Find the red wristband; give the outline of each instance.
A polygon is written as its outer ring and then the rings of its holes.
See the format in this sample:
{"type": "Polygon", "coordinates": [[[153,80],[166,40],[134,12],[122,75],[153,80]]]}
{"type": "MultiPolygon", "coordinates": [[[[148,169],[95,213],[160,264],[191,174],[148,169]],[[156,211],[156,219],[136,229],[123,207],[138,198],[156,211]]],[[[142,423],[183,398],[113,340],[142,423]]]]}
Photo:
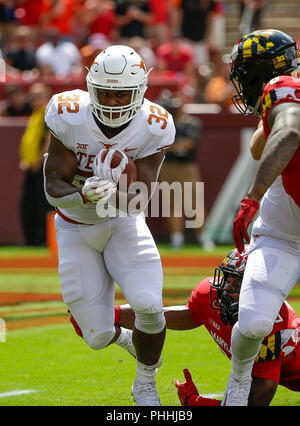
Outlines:
{"type": "Polygon", "coordinates": [[[115,317],[114,324],[118,324],[120,316],[120,307],[119,305],[115,305],[114,307],[115,311],[115,317]]]}
{"type": "Polygon", "coordinates": [[[193,395],[189,398],[188,405],[189,406],[220,406],[221,402],[220,400],[213,399],[209,398],[205,398],[198,395],[193,395]]]}

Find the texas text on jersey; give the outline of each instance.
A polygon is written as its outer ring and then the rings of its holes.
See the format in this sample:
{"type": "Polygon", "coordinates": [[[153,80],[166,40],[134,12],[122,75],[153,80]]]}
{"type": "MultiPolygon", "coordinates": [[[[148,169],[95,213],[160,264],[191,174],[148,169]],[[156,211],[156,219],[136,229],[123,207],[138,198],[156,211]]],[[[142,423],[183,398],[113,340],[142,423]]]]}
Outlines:
{"type": "MultiPolygon", "coordinates": [[[[172,116],[160,106],[145,99],[141,110],[122,131],[112,138],[108,138],[100,129],[95,120],[90,105],[90,98],[88,93],[79,89],[54,95],[48,105],[45,116],[46,123],[51,133],[76,155],[78,162],[78,167],[73,182],[75,186],[82,187],[86,179],[93,175],[92,166],[95,157],[101,149],[111,147],[124,151],[134,160],[146,157],[165,149],[174,142],[175,130],[172,116]]],[[[101,218],[97,215],[95,205],[90,203],[85,206],[81,206],[70,209],[60,209],[65,216],[77,222],[92,224],[100,222],[101,218]]]]}
{"type": "MultiPolygon", "coordinates": [[[[275,381],[280,384],[296,391],[300,391],[300,352],[299,348],[300,332],[300,319],[292,307],[285,301],[281,308],[271,333],[263,340],[260,351],[256,358],[252,372],[252,376],[259,377],[268,378],[275,381]],[[298,378],[294,378],[298,371],[298,378]],[[295,368],[295,363],[297,363],[298,368],[295,368]]],[[[214,279],[211,277],[202,281],[195,287],[190,296],[187,305],[196,326],[204,325],[227,358],[231,358],[230,346],[231,338],[232,326],[225,326],[220,319],[220,311],[213,308],[210,302],[210,289],[214,279]]]]}

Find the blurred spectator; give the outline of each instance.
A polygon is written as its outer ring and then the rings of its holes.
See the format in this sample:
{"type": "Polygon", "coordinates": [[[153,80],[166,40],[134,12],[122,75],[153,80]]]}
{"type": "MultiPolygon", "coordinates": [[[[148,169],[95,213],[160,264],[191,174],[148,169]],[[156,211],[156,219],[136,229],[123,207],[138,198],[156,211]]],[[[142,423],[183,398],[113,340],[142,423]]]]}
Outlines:
{"type": "Polygon", "coordinates": [[[40,22],[44,30],[56,28],[61,35],[62,38],[67,39],[72,39],[72,30],[73,32],[72,22],[75,11],[76,5],[76,0],[41,0],[41,11],[40,22]]]}
{"type": "Polygon", "coordinates": [[[173,31],[177,31],[180,29],[183,40],[192,47],[194,55],[194,59],[197,69],[196,78],[197,76],[197,84],[195,102],[203,102],[203,87],[211,71],[210,66],[210,52],[209,52],[211,36],[214,5],[214,0],[176,0],[177,6],[174,8],[172,22],[173,20],[173,25],[176,25],[173,31]]]}
{"type": "Polygon", "coordinates": [[[88,38],[94,34],[100,34],[109,40],[115,40],[117,33],[115,22],[115,4],[113,0],[76,0],[76,6],[73,18],[73,37],[79,47],[86,46],[88,38]]]}
{"type": "Polygon", "coordinates": [[[241,36],[248,34],[260,28],[261,18],[263,10],[268,0],[240,0],[240,15],[241,17],[239,30],[241,36]]]}
{"type": "Polygon", "coordinates": [[[204,101],[207,103],[214,103],[218,104],[224,108],[228,108],[233,104],[231,99],[235,92],[232,84],[225,75],[219,74],[215,75],[211,76],[206,86],[205,90],[204,101]]]}
{"type": "Polygon", "coordinates": [[[155,54],[151,48],[149,47],[148,40],[136,36],[128,40],[128,45],[134,49],[143,59],[146,65],[148,70],[152,67],[155,67],[157,64],[157,58],[155,54]]]}
{"type": "Polygon", "coordinates": [[[210,32],[208,36],[208,48],[210,59],[217,73],[222,74],[224,73],[224,64],[222,59],[223,51],[225,47],[226,33],[226,9],[225,4],[227,0],[214,0],[214,5],[213,12],[211,18],[211,23],[210,32]]]}
{"type": "Polygon", "coordinates": [[[190,73],[195,67],[193,51],[191,47],[187,43],[183,42],[180,38],[175,36],[176,37],[171,38],[170,41],[160,45],[156,51],[156,54],[158,58],[158,66],[161,71],[169,70],[182,73],[190,73]]]}
{"type": "MultiPolygon", "coordinates": [[[[1,33],[0,35],[0,82],[5,82],[6,80],[6,66],[3,55],[1,45],[1,33]]],[[[1,107],[0,109],[0,116],[1,114],[1,107]]]]}
{"type": "Polygon", "coordinates": [[[15,14],[15,10],[16,0],[0,0],[0,32],[2,36],[2,39],[4,44],[10,41],[12,37],[13,33],[14,30],[17,24],[17,20],[15,14]]]}
{"type": "Polygon", "coordinates": [[[115,0],[116,6],[115,10],[116,18],[116,25],[119,31],[119,36],[122,43],[131,38],[137,36],[144,38],[146,38],[146,33],[145,28],[152,23],[153,16],[150,10],[148,0],[115,0]]]}
{"type": "MultiPolygon", "coordinates": [[[[165,160],[162,166],[160,174],[160,182],[166,181],[170,184],[174,182],[180,182],[183,195],[182,199],[185,201],[184,212],[195,210],[196,190],[196,183],[201,181],[197,159],[197,152],[202,132],[202,124],[198,119],[184,112],[184,104],[181,95],[177,94],[172,95],[169,91],[164,91],[161,96],[159,103],[163,106],[173,115],[176,131],[175,142],[166,152],[165,160]],[[184,182],[192,183],[193,192],[192,197],[188,200],[184,196],[184,182]],[[186,205],[186,201],[190,201],[190,205],[186,205]]],[[[175,206],[173,194],[170,194],[171,198],[170,209],[170,217],[168,220],[168,226],[170,237],[170,244],[173,249],[179,249],[184,245],[185,239],[184,218],[182,209],[182,205],[175,206]]],[[[214,244],[209,237],[203,227],[195,230],[198,244],[202,245],[205,250],[210,251],[214,249],[214,244]]]]}
{"type": "Polygon", "coordinates": [[[211,26],[214,8],[214,0],[181,0],[181,4],[178,5],[177,11],[179,15],[178,20],[178,26],[180,24],[181,34],[192,47],[194,52],[195,60],[198,66],[207,64],[209,60],[208,51],[208,47],[207,45],[211,30],[211,26]]]}
{"type": "Polygon", "coordinates": [[[20,26],[15,29],[12,42],[10,48],[6,51],[5,56],[6,63],[10,66],[21,71],[26,71],[31,70],[36,67],[35,54],[35,49],[32,38],[32,32],[29,26],[20,26]]]}
{"type": "Polygon", "coordinates": [[[81,56],[79,51],[75,44],[69,41],[63,41],[57,28],[52,28],[47,31],[48,41],[41,45],[36,52],[36,58],[37,64],[42,74],[49,72],[56,76],[65,76],[73,73],[77,73],[81,71],[81,56]]]}
{"type": "Polygon", "coordinates": [[[90,29],[89,27],[90,23],[94,18],[94,14],[93,7],[89,6],[95,4],[95,1],[91,0],[76,0],[76,4],[73,15],[72,20],[72,31],[73,41],[79,48],[86,45],[88,38],[90,34],[90,29]]]}
{"type": "Polygon", "coordinates": [[[113,1],[109,0],[93,0],[88,2],[88,3],[93,5],[92,10],[93,14],[89,27],[90,36],[95,33],[100,33],[106,36],[106,38],[111,40],[115,38],[115,5],[113,1]]]}
{"type": "Polygon", "coordinates": [[[32,29],[38,26],[39,26],[40,22],[41,11],[42,9],[43,1],[39,0],[18,0],[17,14],[21,25],[30,26],[32,29]]]}
{"type": "Polygon", "coordinates": [[[89,39],[87,44],[80,49],[81,59],[84,73],[85,75],[86,71],[85,72],[86,66],[89,70],[95,58],[99,53],[110,45],[109,41],[104,35],[100,33],[101,34],[94,33],[96,34],[91,35],[89,39]]]}
{"type": "Polygon", "coordinates": [[[13,117],[22,116],[28,116],[31,114],[32,110],[30,103],[28,102],[26,94],[23,87],[19,84],[15,83],[9,83],[4,86],[4,99],[3,104],[0,111],[1,116],[13,117]]]}
{"type": "Polygon", "coordinates": [[[44,120],[45,109],[51,95],[50,89],[45,85],[41,83],[35,83],[30,88],[29,93],[33,110],[24,133],[21,140],[20,149],[20,166],[24,173],[24,181],[21,196],[21,219],[24,235],[25,245],[36,246],[45,245],[46,239],[46,215],[48,211],[52,209],[46,200],[43,187],[43,154],[46,152],[49,135],[44,120]]]}
{"type": "Polygon", "coordinates": [[[183,77],[182,84],[184,85],[189,84],[195,94],[198,89],[198,81],[197,68],[194,59],[194,54],[192,49],[189,44],[188,44],[178,37],[176,36],[170,39],[170,41],[165,43],[158,47],[156,51],[156,55],[158,59],[158,71],[172,71],[179,74],[183,77]]]}
{"type": "Polygon", "coordinates": [[[153,20],[148,26],[147,34],[148,38],[155,38],[158,45],[165,43],[169,38],[169,26],[168,28],[169,20],[169,13],[171,6],[170,0],[149,0],[149,6],[150,10],[153,15],[153,20]]]}

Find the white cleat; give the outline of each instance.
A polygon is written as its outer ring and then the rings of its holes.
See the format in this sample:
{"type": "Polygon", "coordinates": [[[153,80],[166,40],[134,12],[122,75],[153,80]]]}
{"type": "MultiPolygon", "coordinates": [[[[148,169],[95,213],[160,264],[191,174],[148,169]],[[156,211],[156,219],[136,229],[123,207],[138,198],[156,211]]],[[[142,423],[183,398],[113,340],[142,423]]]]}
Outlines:
{"type": "Polygon", "coordinates": [[[161,402],[159,397],[157,391],[155,383],[148,383],[144,385],[135,384],[132,386],[131,391],[133,398],[136,403],[137,406],[161,406],[161,402]]]}
{"type": "Polygon", "coordinates": [[[235,380],[230,374],[226,390],[224,394],[223,399],[220,406],[248,406],[248,400],[251,387],[252,379],[248,379],[241,381],[235,380]]]}
{"type": "Polygon", "coordinates": [[[123,333],[126,333],[126,339],[121,343],[115,343],[119,346],[126,350],[131,355],[135,358],[136,358],[136,351],[132,341],[132,331],[133,330],[123,329],[123,333]]]}

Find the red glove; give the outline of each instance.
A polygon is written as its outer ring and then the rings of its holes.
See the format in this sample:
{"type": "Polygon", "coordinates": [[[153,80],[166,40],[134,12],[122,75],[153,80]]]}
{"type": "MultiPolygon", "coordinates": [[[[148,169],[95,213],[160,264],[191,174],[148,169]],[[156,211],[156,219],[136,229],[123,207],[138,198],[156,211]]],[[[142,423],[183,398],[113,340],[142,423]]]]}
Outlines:
{"type": "Polygon", "coordinates": [[[205,398],[200,396],[192,395],[189,400],[188,402],[188,406],[220,406],[222,401],[214,399],[210,398],[205,398]]]}
{"type": "Polygon", "coordinates": [[[247,229],[251,221],[255,215],[259,207],[259,203],[252,199],[246,197],[241,201],[240,205],[241,207],[234,221],[233,228],[233,239],[237,249],[241,254],[244,250],[244,246],[243,237],[248,244],[250,240],[247,231],[247,229]]]}
{"type": "Polygon", "coordinates": [[[120,316],[120,305],[115,305],[114,308],[115,314],[115,318],[114,323],[115,325],[118,324],[120,316]]]}
{"type": "Polygon", "coordinates": [[[191,374],[188,369],[184,369],[183,371],[186,381],[186,382],[181,384],[177,379],[175,384],[178,389],[178,396],[182,405],[185,406],[220,406],[221,401],[214,399],[206,398],[199,396],[197,389],[192,380],[191,374]]]}
{"type": "Polygon", "coordinates": [[[178,379],[175,384],[178,390],[178,396],[182,405],[184,406],[188,406],[189,399],[190,399],[192,395],[199,396],[199,394],[196,387],[193,382],[192,379],[191,375],[188,369],[184,369],[183,371],[185,378],[186,382],[184,383],[180,383],[178,379]]]}

